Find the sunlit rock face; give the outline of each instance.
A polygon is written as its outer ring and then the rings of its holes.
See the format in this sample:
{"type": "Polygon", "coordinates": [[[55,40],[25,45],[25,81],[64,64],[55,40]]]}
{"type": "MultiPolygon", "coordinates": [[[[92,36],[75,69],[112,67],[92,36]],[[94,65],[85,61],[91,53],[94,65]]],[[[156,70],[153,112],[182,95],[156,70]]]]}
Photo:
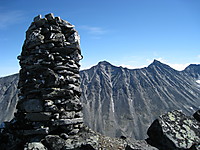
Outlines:
{"type": "Polygon", "coordinates": [[[199,149],[200,143],[200,124],[195,118],[187,116],[186,115],[182,113],[182,111],[175,110],[162,115],[152,123],[152,124],[149,128],[147,133],[149,136],[148,142],[153,145],[160,149],[199,149]]]}

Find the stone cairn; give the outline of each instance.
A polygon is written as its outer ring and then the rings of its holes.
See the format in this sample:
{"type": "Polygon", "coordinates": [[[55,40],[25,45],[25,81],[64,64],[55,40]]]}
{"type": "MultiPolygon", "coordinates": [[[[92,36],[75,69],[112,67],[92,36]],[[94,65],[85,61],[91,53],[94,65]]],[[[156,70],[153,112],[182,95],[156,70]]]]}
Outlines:
{"type": "Polygon", "coordinates": [[[35,17],[33,22],[26,33],[26,39],[23,46],[21,56],[19,56],[20,64],[21,66],[19,84],[19,102],[17,107],[18,111],[15,118],[28,129],[23,131],[26,135],[31,133],[32,130],[37,131],[44,134],[48,134],[50,132],[56,131],[56,133],[65,131],[68,134],[64,136],[77,134],[83,125],[82,105],[79,99],[81,94],[79,86],[80,85],[79,66],[80,68],[79,62],[82,58],[80,48],[80,39],[78,33],[70,23],[52,15],[54,14],[49,14],[44,17],[46,18],[41,18],[41,15],[35,17]]]}
{"type": "MultiPolygon", "coordinates": [[[[59,17],[56,17],[51,13],[46,15],[43,19],[41,15],[34,18],[34,20],[26,32],[26,39],[23,44],[21,55],[17,57],[20,61],[21,70],[20,71],[20,77],[18,86],[19,90],[19,101],[17,105],[18,112],[15,115],[14,124],[12,124],[13,130],[18,133],[16,134],[19,141],[29,139],[29,141],[39,141],[43,138],[45,139],[47,146],[51,141],[60,140],[73,139],[73,142],[83,126],[83,122],[82,105],[79,99],[81,93],[79,85],[80,85],[80,81],[79,70],[80,66],[79,62],[82,58],[80,47],[80,38],[77,31],[75,30],[73,25],[59,17]]],[[[15,141],[15,146],[16,144],[16,140],[12,140],[15,141]]],[[[20,145],[16,146],[20,147],[20,145]]]]}

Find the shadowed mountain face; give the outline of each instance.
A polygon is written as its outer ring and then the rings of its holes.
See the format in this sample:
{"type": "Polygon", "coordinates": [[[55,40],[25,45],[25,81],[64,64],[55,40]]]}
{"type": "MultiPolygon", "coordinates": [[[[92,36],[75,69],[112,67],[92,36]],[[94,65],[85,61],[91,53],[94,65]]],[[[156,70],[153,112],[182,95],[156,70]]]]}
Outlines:
{"type": "MultiPolygon", "coordinates": [[[[122,135],[129,136],[138,139],[144,139],[146,134],[147,129],[156,117],[167,111],[170,111],[176,109],[181,109],[187,114],[191,114],[196,110],[200,108],[200,84],[196,81],[200,80],[200,65],[190,65],[183,71],[177,71],[166,65],[156,60],[146,68],[138,69],[130,69],[114,66],[107,62],[101,62],[97,65],[87,70],[83,70],[80,74],[81,78],[81,85],[82,93],[81,100],[84,106],[83,110],[85,123],[95,130],[109,136],[118,137],[122,135]]],[[[0,121],[9,120],[13,115],[14,109],[17,99],[17,89],[18,75],[13,75],[8,77],[0,78],[0,106],[3,113],[0,115],[0,121]]]]}
{"type": "Polygon", "coordinates": [[[0,119],[0,123],[4,121],[9,121],[12,117],[13,119],[13,114],[15,110],[16,104],[18,100],[17,89],[18,79],[18,74],[15,74],[13,75],[1,78],[0,79],[0,108],[1,112],[0,119]]]}

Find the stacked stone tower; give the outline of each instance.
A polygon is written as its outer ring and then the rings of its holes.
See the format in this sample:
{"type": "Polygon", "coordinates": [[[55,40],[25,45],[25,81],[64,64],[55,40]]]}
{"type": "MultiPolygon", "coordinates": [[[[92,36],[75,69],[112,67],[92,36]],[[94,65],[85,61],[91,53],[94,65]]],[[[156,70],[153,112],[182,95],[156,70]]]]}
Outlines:
{"type": "Polygon", "coordinates": [[[64,133],[68,136],[77,134],[83,125],[82,105],[79,99],[80,95],[80,87],[79,89],[80,82],[79,69],[80,65],[79,62],[82,57],[80,49],[80,39],[78,33],[70,23],[52,15],[54,14],[47,14],[44,19],[40,15],[34,18],[34,21],[26,32],[26,39],[23,46],[21,56],[19,56],[21,69],[20,71],[19,88],[20,91],[19,96],[19,102],[17,106],[18,111],[15,118],[21,123],[24,134],[31,134],[31,130],[37,131],[41,133],[48,134],[49,132],[64,133]]]}
{"type": "Polygon", "coordinates": [[[68,22],[57,17],[56,17],[51,13],[42,18],[41,15],[34,18],[34,20],[26,32],[26,38],[23,45],[21,55],[17,57],[19,58],[21,67],[18,87],[19,89],[19,101],[17,105],[17,111],[15,114],[15,118],[10,122],[6,124],[6,129],[1,134],[1,148],[6,150],[23,149],[27,150],[32,149],[37,149],[41,150],[50,149],[72,149],[80,146],[80,133],[83,128],[83,122],[82,105],[79,99],[81,94],[80,87],[80,81],[79,70],[80,66],[79,62],[82,58],[80,47],[80,38],[77,31],[75,30],[73,25],[68,22]]]}

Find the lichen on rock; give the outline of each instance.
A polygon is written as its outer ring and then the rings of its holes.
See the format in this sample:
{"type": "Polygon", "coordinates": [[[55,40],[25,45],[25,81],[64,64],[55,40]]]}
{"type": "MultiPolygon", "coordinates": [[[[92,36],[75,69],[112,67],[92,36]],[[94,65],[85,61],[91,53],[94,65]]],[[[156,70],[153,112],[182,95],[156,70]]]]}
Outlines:
{"type": "Polygon", "coordinates": [[[162,115],[156,120],[153,123],[149,128],[147,134],[148,132],[149,137],[148,141],[153,145],[161,149],[164,147],[168,148],[168,149],[172,148],[177,149],[190,149],[192,146],[197,145],[200,143],[200,123],[198,122],[192,117],[187,116],[180,111],[179,110],[175,110],[162,115]]]}

